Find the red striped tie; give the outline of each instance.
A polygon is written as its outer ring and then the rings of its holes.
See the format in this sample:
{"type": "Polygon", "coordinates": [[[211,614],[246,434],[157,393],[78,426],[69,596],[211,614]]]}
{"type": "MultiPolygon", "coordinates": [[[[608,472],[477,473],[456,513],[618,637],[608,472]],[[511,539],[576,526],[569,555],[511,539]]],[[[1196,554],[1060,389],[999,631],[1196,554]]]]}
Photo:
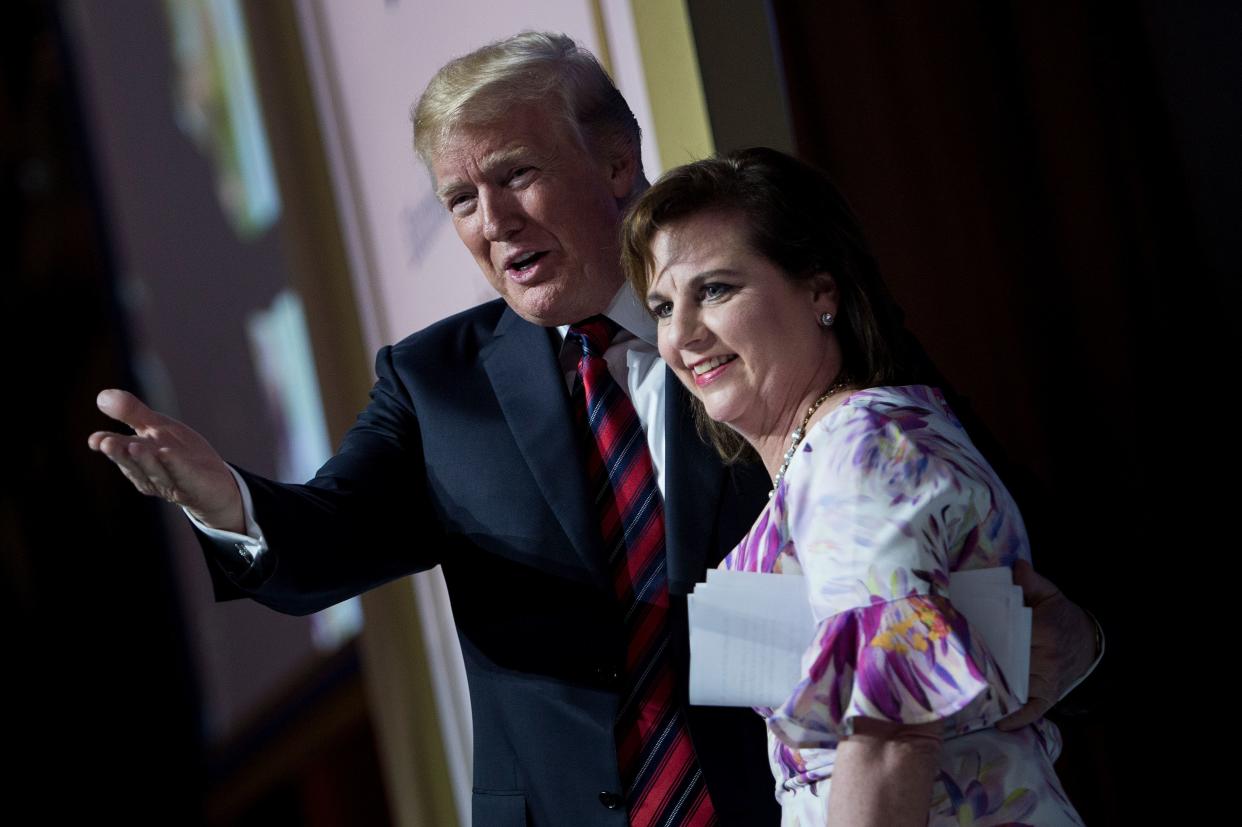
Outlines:
{"type": "Polygon", "coordinates": [[[570,328],[568,336],[583,349],[578,365],[577,411],[584,436],[588,470],[617,599],[624,612],[627,642],[621,704],[615,728],[621,772],[631,827],[673,827],[716,824],[716,817],[689,734],[669,650],[668,608],[663,507],[645,437],[633,405],[610,375],[603,355],[618,328],[604,317],[594,317],[570,328]]]}

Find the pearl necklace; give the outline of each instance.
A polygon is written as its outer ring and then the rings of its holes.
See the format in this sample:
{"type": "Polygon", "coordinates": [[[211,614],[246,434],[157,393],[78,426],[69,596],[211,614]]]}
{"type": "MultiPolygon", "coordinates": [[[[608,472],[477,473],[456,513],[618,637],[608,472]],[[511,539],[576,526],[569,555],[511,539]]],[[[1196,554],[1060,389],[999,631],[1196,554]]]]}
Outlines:
{"type": "Polygon", "coordinates": [[[803,439],[810,420],[817,409],[830,397],[848,384],[847,380],[839,379],[828,388],[826,392],[813,401],[808,408],[800,424],[791,434],[790,444],[783,456],[783,461],[779,469],[773,478],[773,486],[769,494],[769,499],[774,495],[790,464],[798,446],[803,439]]]}

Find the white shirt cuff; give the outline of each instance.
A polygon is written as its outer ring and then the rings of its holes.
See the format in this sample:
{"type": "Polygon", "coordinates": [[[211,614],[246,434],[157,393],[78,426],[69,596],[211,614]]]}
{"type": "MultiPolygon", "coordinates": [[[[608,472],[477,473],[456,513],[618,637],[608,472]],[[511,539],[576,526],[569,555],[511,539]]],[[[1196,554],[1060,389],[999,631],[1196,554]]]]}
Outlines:
{"type": "Polygon", "coordinates": [[[229,470],[234,477],[242,498],[246,533],[244,534],[212,528],[202,523],[183,507],[183,512],[193,525],[217,546],[222,553],[238,556],[248,567],[253,567],[267,550],[267,544],[262,531],[255,519],[253,501],[248,487],[244,480],[231,466],[229,470]]]}

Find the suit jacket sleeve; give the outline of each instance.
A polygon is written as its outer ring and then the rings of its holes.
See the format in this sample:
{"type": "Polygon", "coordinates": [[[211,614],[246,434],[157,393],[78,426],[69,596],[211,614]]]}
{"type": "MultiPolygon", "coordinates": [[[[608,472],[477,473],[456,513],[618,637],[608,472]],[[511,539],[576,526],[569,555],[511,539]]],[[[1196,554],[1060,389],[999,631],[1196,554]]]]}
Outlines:
{"type": "Polygon", "coordinates": [[[248,596],[283,613],[306,615],[398,577],[436,565],[435,550],[441,547],[436,521],[430,514],[419,424],[412,400],[394,369],[391,346],[380,349],[376,361],[377,380],[370,393],[370,403],[344,438],[339,451],[304,485],[280,484],[237,468],[254,496],[255,516],[268,541],[268,548],[254,569],[237,578],[228,574],[219,559],[219,549],[199,533],[218,600],[248,596]]]}

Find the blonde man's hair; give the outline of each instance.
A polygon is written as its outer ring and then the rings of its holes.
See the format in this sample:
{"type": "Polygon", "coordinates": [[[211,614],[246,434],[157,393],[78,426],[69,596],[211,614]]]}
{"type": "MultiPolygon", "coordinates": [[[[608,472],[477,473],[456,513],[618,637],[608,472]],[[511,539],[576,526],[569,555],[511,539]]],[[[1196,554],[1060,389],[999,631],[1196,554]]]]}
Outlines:
{"type": "Polygon", "coordinates": [[[537,103],[549,108],[553,117],[559,117],[587,150],[600,159],[614,159],[633,152],[641,180],[640,129],[631,109],[595,57],[563,33],[525,32],[483,47],[446,64],[434,76],[412,110],[415,149],[429,169],[449,133],[463,126],[486,126],[502,122],[516,104],[537,103]]]}

